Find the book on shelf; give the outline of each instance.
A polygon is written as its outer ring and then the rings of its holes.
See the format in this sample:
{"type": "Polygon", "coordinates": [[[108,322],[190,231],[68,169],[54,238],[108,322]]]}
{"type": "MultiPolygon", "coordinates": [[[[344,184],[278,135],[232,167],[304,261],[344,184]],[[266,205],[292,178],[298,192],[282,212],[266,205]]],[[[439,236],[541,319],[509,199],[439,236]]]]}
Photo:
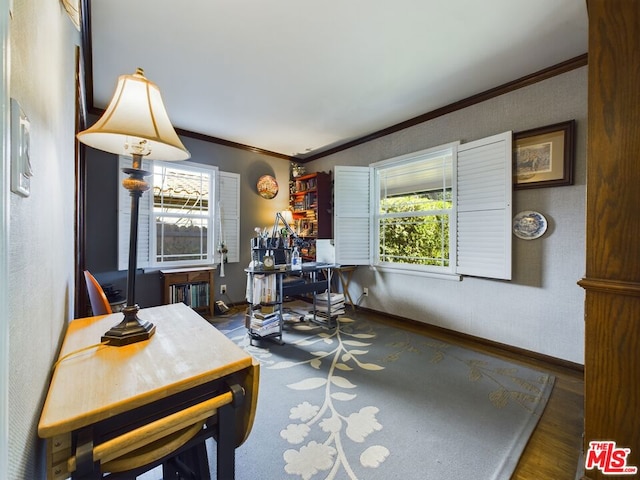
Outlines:
{"type": "Polygon", "coordinates": [[[192,284],[174,284],[169,287],[169,299],[170,303],[184,303],[193,308],[209,307],[210,298],[209,283],[194,283],[192,284]]]}
{"type": "Polygon", "coordinates": [[[336,304],[334,303],[344,302],[345,298],[344,294],[340,293],[330,293],[330,297],[327,291],[316,295],[316,301],[319,303],[327,303],[336,304]]]}
{"type": "Polygon", "coordinates": [[[344,304],[326,305],[320,305],[316,304],[316,312],[320,314],[327,314],[330,312],[332,316],[344,315],[345,313],[344,304]]]}
{"type": "Polygon", "coordinates": [[[330,316],[328,312],[319,311],[317,308],[315,314],[315,316],[318,318],[322,319],[331,320],[335,319],[339,316],[344,314],[344,310],[343,309],[342,313],[337,313],[333,311],[332,311],[330,316]]]}
{"type": "Polygon", "coordinates": [[[279,315],[279,311],[275,310],[271,312],[266,312],[266,313],[261,310],[257,310],[253,312],[253,316],[257,319],[261,320],[265,320],[280,316],[279,315]]]}
{"type": "Polygon", "coordinates": [[[252,334],[262,336],[262,337],[276,333],[280,333],[280,327],[278,323],[275,323],[270,325],[262,327],[258,327],[254,328],[252,325],[251,332],[252,334]]]}
{"type": "Polygon", "coordinates": [[[276,318],[265,320],[265,321],[253,318],[250,323],[252,327],[259,328],[261,328],[269,326],[273,324],[279,324],[281,318],[277,317],[276,318]]]}

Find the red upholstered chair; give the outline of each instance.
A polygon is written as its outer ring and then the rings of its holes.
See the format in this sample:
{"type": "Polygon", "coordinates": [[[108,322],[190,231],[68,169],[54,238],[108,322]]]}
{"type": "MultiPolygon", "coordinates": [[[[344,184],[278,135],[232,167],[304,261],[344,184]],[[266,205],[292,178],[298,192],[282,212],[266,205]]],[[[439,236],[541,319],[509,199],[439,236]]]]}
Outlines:
{"type": "Polygon", "coordinates": [[[98,315],[111,314],[112,310],[109,302],[101,286],[90,272],[85,270],[84,273],[87,290],[93,315],[98,315]]]}

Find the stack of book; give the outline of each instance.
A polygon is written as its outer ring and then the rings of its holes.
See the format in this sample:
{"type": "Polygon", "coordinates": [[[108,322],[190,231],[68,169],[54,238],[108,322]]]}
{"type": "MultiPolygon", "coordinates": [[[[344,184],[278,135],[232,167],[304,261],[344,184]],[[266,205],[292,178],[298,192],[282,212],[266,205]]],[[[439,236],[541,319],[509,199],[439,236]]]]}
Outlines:
{"type": "Polygon", "coordinates": [[[344,294],[340,293],[334,293],[328,294],[328,292],[317,294],[315,304],[316,312],[316,316],[322,318],[329,320],[332,320],[345,313],[344,294]]]}
{"type": "Polygon", "coordinates": [[[250,329],[252,333],[263,337],[269,335],[280,332],[280,312],[277,310],[269,313],[265,313],[259,310],[253,312],[250,324],[250,329]]]}

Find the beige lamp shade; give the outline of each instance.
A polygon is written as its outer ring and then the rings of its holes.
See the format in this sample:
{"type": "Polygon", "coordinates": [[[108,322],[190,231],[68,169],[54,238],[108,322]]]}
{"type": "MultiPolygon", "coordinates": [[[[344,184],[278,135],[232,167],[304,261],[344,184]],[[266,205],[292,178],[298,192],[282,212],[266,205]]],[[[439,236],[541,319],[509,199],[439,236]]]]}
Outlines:
{"type": "Polygon", "coordinates": [[[135,74],[120,76],[113,98],[102,117],[91,127],[77,134],[79,141],[94,148],[119,155],[131,156],[137,154],[153,159],[175,161],[188,159],[190,154],[181,142],[170,121],[162,101],[158,86],[145,78],[142,69],[138,68],[135,74]]]}

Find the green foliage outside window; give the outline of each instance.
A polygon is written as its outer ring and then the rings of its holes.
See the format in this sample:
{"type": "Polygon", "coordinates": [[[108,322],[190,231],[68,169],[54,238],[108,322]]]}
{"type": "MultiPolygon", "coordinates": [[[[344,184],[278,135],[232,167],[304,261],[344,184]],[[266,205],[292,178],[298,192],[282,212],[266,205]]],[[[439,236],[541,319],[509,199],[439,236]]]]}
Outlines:
{"type": "Polygon", "coordinates": [[[380,229],[380,261],[385,262],[440,266],[445,267],[449,265],[449,222],[452,203],[450,196],[450,191],[428,192],[384,198],[381,202],[380,229]]]}

